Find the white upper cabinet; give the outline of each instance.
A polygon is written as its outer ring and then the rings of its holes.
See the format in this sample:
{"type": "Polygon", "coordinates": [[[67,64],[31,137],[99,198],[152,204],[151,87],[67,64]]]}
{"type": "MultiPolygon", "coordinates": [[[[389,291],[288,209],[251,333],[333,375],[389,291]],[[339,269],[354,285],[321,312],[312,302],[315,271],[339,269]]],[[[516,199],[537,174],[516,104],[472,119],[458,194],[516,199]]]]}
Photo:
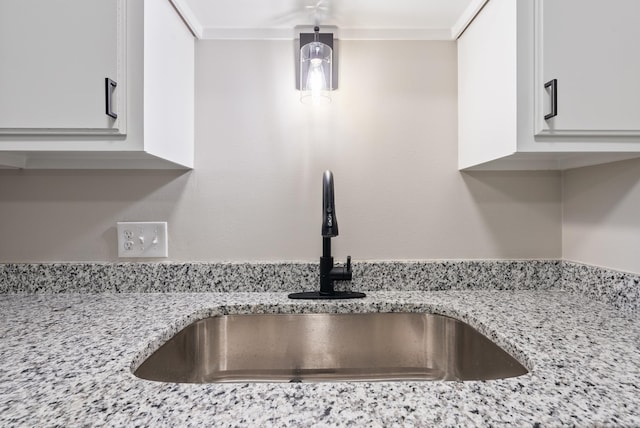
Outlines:
{"type": "Polygon", "coordinates": [[[0,57],[3,65],[0,69],[0,134],[75,134],[125,134],[125,97],[117,83],[124,83],[124,65],[126,49],[124,43],[124,0],[0,0],[0,57]],[[107,98],[111,98],[111,115],[106,114],[107,98]],[[106,79],[110,79],[112,88],[106,88],[106,79]]]}
{"type": "Polygon", "coordinates": [[[542,135],[640,135],[640,24],[640,0],[538,0],[536,14],[536,43],[540,48],[536,50],[536,77],[542,77],[536,83],[538,88],[548,83],[548,92],[537,98],[537,107],[536,133],[542,135]],[[552,114],[551,84],[556,84],[556,116],[545,120],[543,116],[552,114]]]}
{"type": "Polygon", "coordinates": [[[564,169],[607,162],[640,156],[640,57],[637,46],[640,42],[640,28],[635,21],[640,14],[640,0],[490,0],[458,40],[459,169],[564,169]]]}
{"type": "Polygon", "coordinates": [[[0,0],[0,167],[39,169],[182,169],[194,167],[194,95],[195,39],[169,0],[0,0]]]}

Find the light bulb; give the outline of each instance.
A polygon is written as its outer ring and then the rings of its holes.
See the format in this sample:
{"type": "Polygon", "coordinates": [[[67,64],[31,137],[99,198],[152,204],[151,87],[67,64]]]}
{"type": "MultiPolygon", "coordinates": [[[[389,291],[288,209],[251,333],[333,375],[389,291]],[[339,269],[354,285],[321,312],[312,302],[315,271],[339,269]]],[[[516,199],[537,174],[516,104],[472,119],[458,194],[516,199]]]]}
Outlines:
{"type": "Polygon", "coordinates": [[[310,90],[313,96],[318,95],[322,90],[327,90],[325,76],[323,68],[319,65],[314,65],[312,61],[312,63],[307,78],[306,86],[308,90],[310,90]]]}

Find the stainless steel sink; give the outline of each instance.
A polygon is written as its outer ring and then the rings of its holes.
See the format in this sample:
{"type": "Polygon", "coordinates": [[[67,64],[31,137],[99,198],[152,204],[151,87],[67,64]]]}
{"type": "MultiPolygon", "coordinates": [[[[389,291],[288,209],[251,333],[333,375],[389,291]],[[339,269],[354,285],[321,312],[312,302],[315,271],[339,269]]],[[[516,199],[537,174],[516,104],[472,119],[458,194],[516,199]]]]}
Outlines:
{"type": "Polygon", "coordinates": [[[440,315],[417,313],[366,313],[362,314],[273,314],[231,315],[212,317],[195,322],[179,332],[142,363],[134,374],[140,378],[157,381],[198,383],[221,382],[262,382],[266,381],[287,382],[312,381],[389,380],[483,380],[513,377],[527,373],[526,368],[499,347],[467,324],[455,319],[440,315]]]}

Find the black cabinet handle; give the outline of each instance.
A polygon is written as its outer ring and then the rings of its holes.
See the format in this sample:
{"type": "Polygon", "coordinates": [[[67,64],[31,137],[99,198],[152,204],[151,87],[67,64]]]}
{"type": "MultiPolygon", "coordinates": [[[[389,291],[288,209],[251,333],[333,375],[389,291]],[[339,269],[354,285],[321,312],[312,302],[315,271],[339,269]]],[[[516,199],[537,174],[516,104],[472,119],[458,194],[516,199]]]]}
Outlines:
{"type": "Polygon", "coordinates": [[[551,105],[551,112],[545,115],[543,119],[547,120],[556,116],[557,116],[557,79],[553,79],[545,84],[544,87],[546,89],[550,87],[551,105]]]}
{"type": "Polygon", "coordinates": [[[109,78],[105,78],[105,88],[106,110],[106,114],[112,118],[117,119],[117,115],[112,108],[112,104],[113,92],[117,86],[117,82],[116,82],[109,78]]]}

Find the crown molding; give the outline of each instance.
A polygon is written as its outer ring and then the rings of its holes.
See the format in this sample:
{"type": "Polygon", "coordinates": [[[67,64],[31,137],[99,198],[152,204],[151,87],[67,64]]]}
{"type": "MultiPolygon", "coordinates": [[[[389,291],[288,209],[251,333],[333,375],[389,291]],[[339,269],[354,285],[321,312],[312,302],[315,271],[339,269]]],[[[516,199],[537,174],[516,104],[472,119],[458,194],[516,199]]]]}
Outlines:
{"type": "Polygon", "coordinates": [[[200,21],[191,8],[187,3],[186,0],[169,0],[173,5],[176,10],[181,16],[185,23],[189,28],[194,35],[199,39],[203,39],[204,32],[204,28],[200,21]]]}
{"type": "MultiPolygon", "coordinates": [[[[344,40],[456,40],[488,0],[473,0],[452,28],[395,28],[385,29],[373,28],[369,29],[363,28],[348,28],[342,27],[334,31],[336,38],[344,40]]],[[[298,38],[300,31],[296,28],[225,28],[205,27],[190,7],[186,0],[170,0],[187,25],[198,39],[211,40],[292,40],[298,38]]]]}
{"type": "Polygon", "coordinates": [[[457,40],[464,31],[482,9],[489,0],[473,0],[460,16],[458,20],[451,29],[451,35],[450,33],[451,40],[457,40]]]}

